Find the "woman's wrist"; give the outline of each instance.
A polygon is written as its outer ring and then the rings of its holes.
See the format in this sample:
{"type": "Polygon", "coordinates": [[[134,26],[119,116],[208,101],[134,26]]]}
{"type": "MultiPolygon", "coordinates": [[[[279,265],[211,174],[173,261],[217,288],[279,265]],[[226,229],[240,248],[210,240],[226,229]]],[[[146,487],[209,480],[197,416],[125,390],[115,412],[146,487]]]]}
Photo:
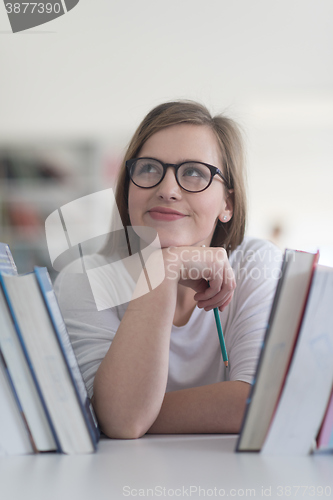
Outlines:
{"type": "Polygon", "coordinates": [[[165,275],[166,279],[174,281],[178,284],[181,278],[181,272],[183,268],[183,264],[181,258],[181,252],[184,247],[170,247],[162,249],[164,263],[165,275]]]}

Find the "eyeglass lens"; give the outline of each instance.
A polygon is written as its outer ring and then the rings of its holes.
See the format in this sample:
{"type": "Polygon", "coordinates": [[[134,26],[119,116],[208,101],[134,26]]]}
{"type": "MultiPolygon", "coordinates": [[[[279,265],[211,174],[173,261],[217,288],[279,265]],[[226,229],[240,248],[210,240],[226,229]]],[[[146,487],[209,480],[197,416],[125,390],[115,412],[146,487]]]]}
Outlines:
{"type": "MultiPolygon", "coordinates": [[[[203,190],[210,183],[211,177],[211,171],[206,165],[194,162],[188,162],[182,164],[177,171],[177,179],[181,187],[182,187],[186,190],[195,192],[203,190]]],[[[151,159],[138,159],[131,167],[130,175],[134,183],[141,187],[152,187],[158,184],[164,173],[163,165],[158,161],[151,159]]]]}

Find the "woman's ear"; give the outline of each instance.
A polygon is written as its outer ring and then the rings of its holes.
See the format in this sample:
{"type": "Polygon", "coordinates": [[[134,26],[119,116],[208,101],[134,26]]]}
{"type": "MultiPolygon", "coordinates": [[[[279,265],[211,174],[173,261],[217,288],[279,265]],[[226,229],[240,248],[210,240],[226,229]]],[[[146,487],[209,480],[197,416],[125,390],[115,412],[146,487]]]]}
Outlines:
{"type": "Polygon", "coordinates": [[[224,201],[224,206],[218,218],[222,223],[225,223],[230,221],[233,215],[234,203],[234,189],[233,191],[232,189],[227,191],[226,197],[224,201]]]}

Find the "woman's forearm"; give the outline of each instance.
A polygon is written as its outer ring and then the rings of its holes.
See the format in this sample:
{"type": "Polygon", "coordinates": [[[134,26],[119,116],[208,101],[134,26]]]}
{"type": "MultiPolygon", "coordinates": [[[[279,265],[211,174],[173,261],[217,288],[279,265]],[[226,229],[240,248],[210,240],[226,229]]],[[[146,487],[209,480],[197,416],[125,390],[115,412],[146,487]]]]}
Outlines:
{"type": "MultiPolygon", "coordinates": [[[[140,295],[140,278],[135,293],[139,298],[132,300],[128,307],[110,347],[95,376],[93,402],[102,431],[110,437],[123,438],[136,438],[146,433],[158,419],[165,394],[168,375],[170,336],[176,308],[178,285],[180,281],[186,286],[192,287],[198,296],[199,306],[212,308],[211,300],[218,307],[223,307],[231,298],[234,287],[233,272],[230,277],[226,271],[231,268],[225,254],[218,258],[219,249],[212,249],[208,257],[205,257],[203,248],[196,250],[202,253],[202,260],[198,259],[194,248],[176,248],[172,254],[164,248],[162,264],[165,268],[165,277],[161,284],[148,293],[140,295]],[[197,280],[185,278],[193,268],[196,272],[197,280]],[[208,287],[205,274],[208,269],[212,286],[208,287]],[[181,257],[186,252],[186,260],[181,257]]],[[[149,259],[149,270],[159,272],[161,265],[160,255],[154,252],[149,259]]],[[[142,283],[147,284],[143,273],[142,273],[142,283]]],[[[228,397],[231,391],[225,390],[228,397]]],[[[165,401],[170,399],[166,394],[165,401]]],[[[191,408],[187,411],[191,413],[191,408]]]]}
{"type": "Polygon", "coordinates": [[[175,310],[177,294],[177,283],[173,280],[165,279],[160,285],[149,293],[131,301],[123,318],[109,350],[98,370],[95,378],[93,403],[103,432],[110,437],[123,438],[134,438],[139,437],[145,433],[155,420],[160,410],[166,387],[168,372],[170,335],[175,310]]]}
{"type": "Polygon", "coordinates": [[[221,382],[209,385],[187,389],[166,393],[163,402],[159,415],[147,433],[163,434],[184,433],[239,433],[250,388],[249,384],[239,381],[233,381],[231,382],[221,382]]]}

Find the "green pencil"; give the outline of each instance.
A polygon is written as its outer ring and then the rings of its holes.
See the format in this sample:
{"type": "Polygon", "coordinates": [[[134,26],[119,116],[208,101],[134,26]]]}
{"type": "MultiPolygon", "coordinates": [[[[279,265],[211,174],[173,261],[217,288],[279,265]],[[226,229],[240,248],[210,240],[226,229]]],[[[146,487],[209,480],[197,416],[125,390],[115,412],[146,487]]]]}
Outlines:
{"type": "Polygon", "coordinates": [[[222,356],[225,366],[228,367],[228,357],[225,344],[219,313],[219,309],[216,307],[214,310],[215,320],[216,324],[221,348],[222,356]]]}
{"type": "MultiPolygon", "coordinates": [[[[216,306],[216,308],[214,308],[214,313],[216,325],[218,333],[222,355],[223,360],[226,367],[228,367],[228,357],[224,339],[221,322],[220,319],[219,310],[216,306]]],[[[209,281],[207,281],[208,283],[208,287],[209,285],[209,281]]]]}

